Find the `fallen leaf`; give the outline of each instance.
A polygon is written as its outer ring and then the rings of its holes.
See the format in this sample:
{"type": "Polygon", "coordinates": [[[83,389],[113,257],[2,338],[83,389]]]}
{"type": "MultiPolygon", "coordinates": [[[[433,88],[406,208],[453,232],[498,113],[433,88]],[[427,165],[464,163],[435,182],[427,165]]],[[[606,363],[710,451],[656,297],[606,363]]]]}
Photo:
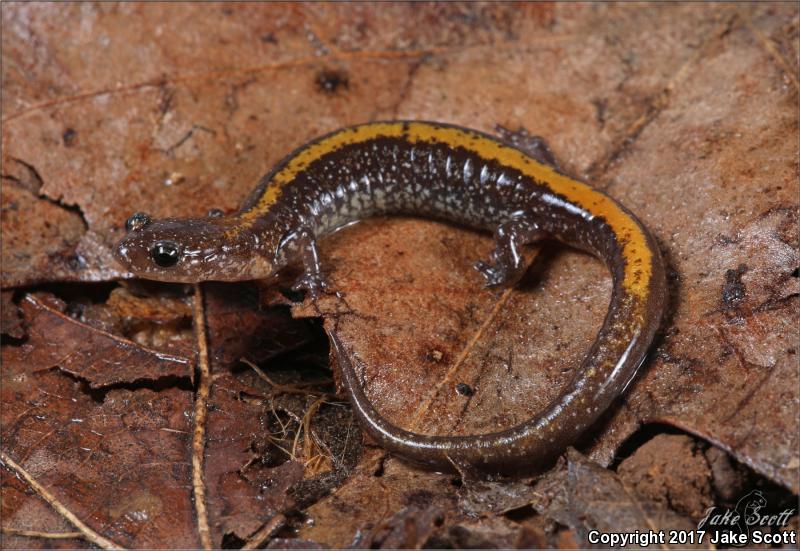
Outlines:
{"type": "Polygon", "coordinates": [[[69,522],[58,514],[43,500],[31,495],[31,489],[21,478],[4,469],[0,469],[0,483],[3,493],[3,498],[0,502],[0,517],[4,518],[3,530],[0,534],[0,546],[4,549],[75,549],[87,546],[81,538],[53,539],[42,537],[32,537],[8,532],[8,528],[42,534],[59,534],[74,533],[74,529],[69,522]]]}
{"type": "Polygon", "coordinates": [[[146,349],[132,342],[101,331],[76,321],[47,305],[41,300],[32,295],[27,295],[20,304],[29,325],[29,339],[21,349],[20,359],[28,362],[39,370],[56,368],[87,382],[90,388],[96,389],[113,385],[141,383],[162,384],[166,381],[176,382],[180,379],[193,380],[193,366],[190,360],[146,349]]]}
{"type": "MultiPolygon", "coordinates": [[[[593,462],[575,450],[570,448],[565,464],[538,483],[535,488],[539,497],[533,501],[533,506],[540,514],[545,515],[575,530],[581,542],[589,542],[589,533],[594,530],[599,534],[639,534],[644,537],[658,537],[663,532],[664,541],[652,541],[648,545],[656,544],[660,547],[700,548],[713,549],[707,540],[701,545],[683,542],[679,545],[670,545],[667,536],[672,531],[691,531],[696,529],[695,523],[658,504],[639,498],[612,472],[593,462]]],[[[630,542],[631,547],[639,545],[639,540],[630,542]]]]}
{"type": "Polygon", "coordinates": [[[442,523],[444,519],[440,510],[434,506],[424,509],[411,506],[399,511],[389,519],[365,533],[359,535],[352,547],[358,549],[418,549],[425,548],[428,541],[442,523]]]}
{"type": "MultiPolygon", "coordinates": [[[[22,347],[4,346],[2,350],[2,402],[3,450],[79,518],[96,531],[120,545],[139,547],[196,547],[198,542],[192,529],[194,524],[191,496],[188,438],[190,427],[191,394],[176,388],[167,388],[157,392],[148,389],[130,390],[111,390],[94,400],[83,383],[58,370],[36,365],[22,347]]],[[[3,527],[30,528],[37,518],[50,519],[51,515],[32,514],[42,507],[37,497],[28,492],[8,493],[3,485],[3,527]]],[[[59,523],[48,520],[35,526],[36,530],[60,529],[59,523]]]]}

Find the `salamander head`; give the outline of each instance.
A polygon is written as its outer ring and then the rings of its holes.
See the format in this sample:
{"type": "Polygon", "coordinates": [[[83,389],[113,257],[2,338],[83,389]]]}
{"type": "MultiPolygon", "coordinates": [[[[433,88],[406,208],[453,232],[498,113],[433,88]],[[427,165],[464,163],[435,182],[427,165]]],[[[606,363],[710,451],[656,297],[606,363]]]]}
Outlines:
{"type": "Polygon", "coordinates": [[[126,222],[127,235],[120,241],[115,250],[116,259],[136,276],[141,278],[161,281],[190,283],[209,280],[220,281],[236,281],[266,278],[274,273],[271,261],[260,253],[258,240],[252,232],[236,228],[234,219],[219,216],[216,212],[208,218],[196,219],[170,219],[152,220],[145,213],[135,213],[126,222]]]}

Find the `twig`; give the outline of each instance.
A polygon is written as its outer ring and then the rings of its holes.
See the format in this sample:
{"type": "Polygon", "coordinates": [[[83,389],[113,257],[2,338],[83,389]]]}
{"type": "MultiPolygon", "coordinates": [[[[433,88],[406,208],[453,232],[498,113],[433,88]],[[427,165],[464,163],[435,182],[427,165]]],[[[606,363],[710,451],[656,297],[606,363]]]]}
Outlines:
{"type": "Polygon", "coordinates": [[[81,537],[103,549],[125,549],[122,546],[102,536],[93,530],[82,521],[59,501],[46,489],[40,484],[24,469],[14,461],[4,452],[0,450],[0,462],[12,469],[27,482],[42,499],[43,499],[74,526],[79,530],[81,537]]]}
{"type": "Polygon", "coordinates": [[[0,527],[0,533],[7,535],[14,536],[49,539],[83,539],[83,532],[45,532],[29,530],[25,530],[6,527],[0,527]]]}
{"type": "Polygon", "coordinates": [[[354,421],[352,416],[350,422],[347,429],[346,436],[342,451],[341,457],[339,460],[339,464],[343,463],[346,456],[348,446],[352,427],[354,421]]]}
{"type": "Polygon", "coordinates": [[[782,69],[788,79],[792,81],[796,91],[800,89],[800,82],[790,64],[780,52],[773,41],[756,27],[749,16],[744,10],[740,10],[737,14],[741,17],[749,31],[755,36],[764,48],[772,57],[782,69]]]}
{"type": "Polygon", "coordinates": [[[303,420],[304,445],[303,446],[304,455],[306,458],[306,464],[309,468],[310,472],[316,474],[318,465],[321,459],[317,460],[317,458],[325,457],[325,454],[317,453],[312,458],[312,452],[315,447],[323,451],[327,451],[317,444],[311,429],[311,420],[323,403],[325,403],[325,396],[323,395],[316,399],[308,409],[305,414],[303,420]]]}
{"type": "Polygon", "coordinates": [[[278,433],[270,433],[273,434],[279,434],[285,437],[288,432],[288,423],[284,423],[276,411],[274,401],[270,400],[270,409],[273,416],[276,421],[280,426],[281,431],[278,433]]]}
{"type": "Polygon", "coordinates": [[[248,538],[248,539],[241,548],[246,550],[259,548],[264,542],[275,534],[286,523],[286,517],[282,514],[277,514],[271,519],[254,534],[248,538]]]}
{"type": "Polygon", "coordinates": [[[194,404],[194,429],[192,445],[192,474],[194,501],[197,517],[197,527],[203,549],[213,549],[211,534],[208,519],[208,513],[206,501],[206,490],[203,477],[204,465],[205,434],[207,417],[207,403],[210,392],[211,376],[206,335],[203,296],[200,284],[194,284],[194,323],[198,349],[198,363],[199,375],[198,387],[194,404]]]}
{"type": "Polygon", "coordinates": [[[323,383],[303,383],[287,385],[278,383],[272,380],[265,372],[252,362],[245,358],[240,358],[240,361],[253,369],[259,377],[269,384],[278,394],[314,395],[320,394],[332,398],[336,396],[331,393],[309,390],[305,388],[316,386],[323,383]]]}
{"type": "Polygon", "coordinates": [[[292,448],[292,456],[297,458],[297,450],[299,443],[300,434],[303,433],[304,437],[304,454],[308,460],[311,456],[311,450],[312,444],[310,440],[310,426],[311,418],[317,411],[322,403],[324,403],[326,396],[323,395],[318,398],[309,406],[304,415],[301,423],[296,432],[292,448]]]}
{"type": "Polygon", "coordinates": [[[293,452],[280,445],[281,440],[277,439],[269,434],[268,440],[277,448],[283,452],[292,460],[296,460],[296,458],[293,454],[293,452]]]}

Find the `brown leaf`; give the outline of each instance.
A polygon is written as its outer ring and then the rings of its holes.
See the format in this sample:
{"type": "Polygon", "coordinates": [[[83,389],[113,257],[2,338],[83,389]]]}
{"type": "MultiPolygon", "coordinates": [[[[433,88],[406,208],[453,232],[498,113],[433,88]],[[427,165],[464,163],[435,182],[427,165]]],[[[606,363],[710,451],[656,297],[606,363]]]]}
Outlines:
{"type": "Polygon", "coordinates": [[[458,465],[458,469],[461,476],[460,506],[463,511],[471,516],[480,516],[490,513],[501,514],[525,507],[529,504],[535,492],[531,485],[531,481],[514,477],[487,480],[484,473],[477,472],[469,465],[458,465]]]}
{"type": "Polygon", "coordinates": [[[153,383],[178,378],[193,379],[193,369],[191,360],[146,349],[137,344],[82,324],[54,309],[32,295],[27,295],[20,304],[29,325],[29,340],[21,349],[23,359],[40,370],[56,367],[85,381],[94,389],[117,384],[128,384],[145,381],[153,383]]]}
{"type": "MultiPolygon", "coordinates": [[[[572,146],[567,157],[576,163],[587,163],[644,108],[616,85],[624,77],[637,98],[656,92],[659,82],[630,72],[622,56],[630,45],[623,21],[639,25],[634,11],[594,14],[583,8],[557,18],[551,5],[530,5],[520,14],[518,5],[431,7],[421,11],[400,4],[385,12],[347,8],[268,6],[209,7],[196,11],[167,5],[117,8],[91,7],[83,13],[69,6],[4,8],[9,32],[4,35],[5,52],[16,62],[7,71],[4,131],[9,156],[33,168],[40,177],[39,202],[84,217],[88,228],[57,223],[48,242],[30,250],[22,238],[30,229],[17,228],[21,238],[6,250],[9,259],[51,248],[53,260],[34,263],[9,262],[3,285],[19,285],[45,280],[98,280],[120,275],[108,248],[122,233],[124,220],[134,211],[146,209],[155,216],[204,214],[211,206],[234,210],[262,174],[294,147],[345,124],[400,116],[468,122],[473,126],[490,129],[496,123],[537,121],[536,131],[572,146]],[[132,53],[130,45],[165,20],[209,38],[189,47],[182,33],[161,32],[143,52],[132,53]],[[317,84],[327,66],[347,73],[347,92],[330,95],[317,84]],[[570,71],[553,72],[557,79],[541,79],[536,72],[516,70],[534,60],[538,66],[558,66],[566,56],[577,61],[570,71]],[[619,21],[612,40],[577,40],[607,17],[619,21]],[[525,121],[510,115],[507,108],[475,111],[475,105],[518,105],[523,90],[526,98],[525,121]],[[598,130],[592,100],[598,97],[615,116],[598,130]],[[565,94],[578,82],[591,83],[590,100],[565,94]],[[81,34],[62,24],[72,16],[89,23],[81,34]],[[618,43],[604,53],[612,67],[592,62],[601,47],[618,43]],[[561,117],[569,111],[575,126],[562,124],[561,117]],[[313,98],[298,110],[297,97],[313,98]],[[336,21],[354,33],[341,35],[336,21]],[[597,141],[586,143],[585,135],[597,135],[597,141]],[[218,16],[227,24],[209,25],[218,16]],[[62,243],[58,235],[69,235],[69,243],[62,243]],[[19,47],[33,40],[37,48],[19,47]],[[78,54],[91,50],[91,60],[78,54]],[[495,79],[487,86],[488,70],[495,79]],[[148,64],[137,62],[145,54],[148,64]]],[[[669,74],[691,50],[686,45],[715,25],[709,18],[689,18],[676,34],[664,32],[660,22],[648,22],[655,42],[667,40],[676,51],[661,47],[646,50],[647,60],[669,74]]],[[[663,18],[675,19],[671,12],[662,9],[663,18]]],[[[36,215],[34,225],[49,219],[36,215]]]]}
{"type": "Polygon", "coordinates": [[[450,483],[450,478],[412,468],[393,458],[382,458],[383,452],[373,449],[368,451],[352,475],[331,495],[323,498],[305,511],[315,522],[301,527],[297,535],[301,538],[319,542],[332,547],[351,547],[356,533],[365,533],[385,523],[392,530],[394,514],[406,507],[413,507],[418,510],[430,510],[435,507],[445,518],[445,526],[466,518],[457,508],[457,488],[450,483]]]}
{"type": "Polygon", "coordinates": [[[111,287],[104,285],[98,287],[95,293],[76,292],[80,285],[55,286],[55,292],[62,292],[67,304],[62,309],[75,319],[102,331],[125,337],[144,348],[158,351],[171,356],[190,357],[195,356],[196,340],[192,327],[191,300],[181,287],[160,285],[142,285],[138,282],[111,287]]]}
{"type": "MultiPolygon", "coordinates": [[[[3,450],[24,468],[74,514],[96,531],[121,545],[137,547],[196,547],[190,485],[189,442],[191,393],[175,388],[160,390],[110,390],[98,401],[86,392],[83,384],[58,371],[31,362],[35,359],[21,347],[3,346],[2,351],[2,404],[3,450]]],[[[3,527],[59,530],[64,527],[49,520],[34,526],[40,516],[38,498],[25,492],[11,493],[3,483],[3,527]]],[[[34,316],[46,316],[48,311],[31,311],[34,316]]]]}
{"type": "MultiPolygon", "coordinates": [[[[506,549],[529,549],[562,548],[561,543],[565,529],[560,529],[552,523],[544,523],[540,517],[527,520],[517,519],[511,520],[504,516],[492,516],[470,519],[451,526],[447,530],[447,534],[441,538],[450,548],[459,549],[485,549],[489,548],[506,549]]],[[[573,544],[570,548],[577,548],[581,545],[573,544]]]]}
{"type": "Polygon", "coordinates": [[[3,498],[0,502],[0,517],[4,519],[3,526],[3,531],[0,535],[0,547],[4,549],[73,549],[87,547],[87,543],[80,538],[60,539],[54,539],[29,537],[5,532],[9,527],[18,530],[26,530],[48,534],[61,534],[74,532],[74,528],[62,517],[57,514],[46,502],[31,495],[30,489],[25,482],[4,468],[0,468],[0,487],[3,493],[3,498]]]}
{"type": "Polygon", "coordinates": [[[326,253],[333,283],[344,292],[349,312],[334,298],[326,308],[337,315],[330,326],[342,340],[351,342],[358,364],[366,370],[367,392],[382,414],[403,427],[426,433],[475,434],[494,431],[522,422],[544,407],[574,372],[601,323],[611,287],[598,262],[577,253],[556,254],[550,249],[539,257],[539,266],[519,288],[509,292],[481,289],[478,273],[471,268],[475,260],[489,254],[491,239],[430,222],[389,220],[363,224],[331,240],[326,253]],[[457,384],[469,384],[473,396],[458,394],[457,384]],[[566,324],[575,331],[569,340],[563,334],[566,324]],[[564,295],[578,297],[567,302],[564,295]],[[540,319],[531,321],[531,311],[540,319]]]}
{"type": "Polygon", "coordinates": [[[404,508],[388,519],[368,532],[361,534],[352,547],[359,549],[420,549],[425,547],[428,541],[442,523],[444,519],[441,511],[435,507],[430,507],[423,509],[412,506],[404,508]]]}
{"type": "MultiPolygon", "coordinates": [[[[613,473],[601,467],[573,449],[569,450],[565,465],[551,473],[535,486],[539,497],[532,502],[538,512],[574,529],[582,542],[588,542],[588,533],[593,530],[603,533],[633,533],[637,531],[669,534],[672,529],[690,531],[696,529],[695,523],[655,503],[643,500],[637,496],[613,473]]],[[[704,545],[683,544],[679,547],[712,548],[707,540],[704,545]]],[[[667,539],[661,544],[668,544],[667,539]]]]}
{"type": "MultiPolygon", "coordinates": [[[[207,325],[214,377],[209,407],[204,476],[208,493],[212,531],[216,545],[227,545],[246,540],[274,517],[295,507],[298,501],[288,492],[304,480],[304,461],[310,460],[300,445],[297,458],[290,458],[283,450],[291,450],[299,422],[294,419],[282,420],[291,429],[281,442],[283,449],[277,447],[271,438],[280,439],[277,418],[282,407],[276,396],[280,393],[264,381],[256,371],[240,363],[241,358],[267,366],[295,362],[290,353],[317,337],[309,320],[293,320],[286,306],[264,306],[259,298],[259,290],[252,285],[204,284],[207,325]]],[[[311,402],[317,399],[312,386],[297,395],[297,419],[302,418],[311,402]]],[[[336,454],[340,451],[320,428],[326,413],[313,415],[310,426],[336,454]]],[[[266,368],[272,377],[283,381],[283,372],[275,372],[266,368]]],[[[351,448],[358,449],[353,434],[351,448]]]]}
{"type": "Polygon", "coordinates": [[[273,464],[267,463],[258,452],[269,435],[269,427],[264,423],[266,404],[261,400],[245,399],[245,396],[257,396],[260,381],[251,370],[237,376],[225,371],[216,374],[209,404],[208,437],[206,441],[204,477],[208,491],[211,523],[215,544],[220,547],[228,537],[244,541],[275,515],[293,506],[293,501],[287,494],[288,489],[303,479],[303,468],[301,463],[289,460],[284,456],[273,464]]]}
{"type": "MultiPolygon", "coordinates": [[[[606,175],[612,191],[645,220],[663,242],[673,269],[673,310],[665,326],[666,334],[643,378],[633,388],[627,400],[634,419],[669,423],[700,436],[732,453],[738,460],[797,493],[800,467],[798,413],[800,381],[797,366],[800,281],[796,276],[800,258],[798,246],[797,168],[792,136],[797,136],[795,101],[783,81],[783,70],[773,51],[758,42],[760,35],[738,19],[727,33],[710,43],[697,68],[687,68],[684,79],[672,90],[668,107],[639,135],[634,149],[606,175]],[[642,177],[650,181],[663,182],[648,192],[642,177]],[[717,94],[723,88],[731,94],[717,94]]],[[[606,463],[609,452],[635,428],[624,412],[603,431],[609,445],[601,455],[606,463]]],[[[780,10],[755,9],[763,31],[777,32],[781,25],[780,10]]]]}
{"type": "MultiPolygon", "coordinates": [[[[14,182],[4,178],[0,222],[0,230],[3,236],[1,281],[3,287],[19,284],[63,279],[68,274],[81,270],[84,262],[76,249],[79,239],[86,229],[80,216],[50,201],[41,199],[14,182]]],[[[3,173],[8,169],[4,166],[3,173]]]]}
{"type": "Polygon", "coordinates": [[[68,7],[4,9],[10,30],[3,38],[18,67],[33,67],[33,74],[9,70],[6,104],[12,106],[4,125],[8,154],[34,168],[42,182],[38,199],[31,197],[25,211],[37,213],[25,227],[20,221],[3,231],[15,237],[4,250],[3,286],[20,285],[47,280],[93,280],[113,278],[121,274],[110,253],[110,246],[122,235],[125,218],[137,210],[148,210],[154,217],[203,215],[212,207],[233,211],[263,173],[295,146],[347,121],[363,119],[359,96],[391,109],[401,92],[408,67],[407,57],[418,58],[423,55],[365,54],[362,61],[347,68],[352,82],[384,81],[378,96],[366,85],[353,86],[346,102],[337,102],[338,121],[321,122],[332,105],[316,82],[322,64],[309,37],[304,8],[240,5],[236,9],[216,7],[194,12],[171,7],[115,8],[89,8],[85,15],[68,7]],[[180,19],[205,37],[203,54],[183,41],[181,33],[164,32],[152,52],[171,52],[159,65],[160,53],[143,66],[129,47],[166,19],[177,25],[180,19]],[[28,236],[50,218],[55,221],[46,241],[30,248],[28,236]],[[62,23],[70,16],[93,22],[83,37],[69,31],[62,23]],[[293,94],[275,95],[276,88],[295,89],[299,94],[319,98],[298,110],[293,94]],[[85,58],[74,54],[87,48],[97,54],[93,61],[106,68],[99,80],[85,58]],[[77,209],[88,223],[88,229],[57,221],[77,209]],[[228,31],[209,23],[219,16],[232,24],[228,31]],[[14,44],[37,40],[38,52],[14,44]],[[61,59],[57,66],[36,63],[36,59],[61,59]],[[142,70],[117,72],[128,62],[142,70]],[[259,38],[271,36],[280,41],[281,48],[259,38]],[[102,48],[86,47],[86,41],[106,44],[102,48]],[[54,89],[46,85],[54,79],[59,83],[54,89]],[[17,258],[35,257],[35,263],[17,258]],[[210,67],[209,60],[221,55],[210,67]]]}

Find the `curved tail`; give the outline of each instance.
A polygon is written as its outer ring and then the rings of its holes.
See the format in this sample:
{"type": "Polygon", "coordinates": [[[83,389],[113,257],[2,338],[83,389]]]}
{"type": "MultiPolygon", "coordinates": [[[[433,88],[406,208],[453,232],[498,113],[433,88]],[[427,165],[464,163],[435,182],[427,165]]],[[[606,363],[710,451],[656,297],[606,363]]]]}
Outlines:
{"type": "Polygon", "coordinates": [[[517,469],[534,470],[560,453],[597,419],[616,397],[624,391],[639,369],[660,323],[666,297],[664,269],[661,257],[653,238],[635,217],[624,209],[641,235],[635,236],[651,250],[647,281],[641,281],[641,271],[626,269],[621,246],[614,247],[613,259],[605,258],[612,272],[613,289],[609,310],[600,331],[572,381],[559,396],[548,405],[542,413],[518,425],[502,431],[470,436],[438,436],[418,434],[395,426],[378,413],[366,395],[352,362],[336,333],[329,334],[345,386],[357,417],[364,428],[379,445],[406,458],[440,469],[452,470],[454,464],[466,463],[485,471],[504,472],[517,469]],[[636,287],[627,279],[637,277],[636,287]]]}

